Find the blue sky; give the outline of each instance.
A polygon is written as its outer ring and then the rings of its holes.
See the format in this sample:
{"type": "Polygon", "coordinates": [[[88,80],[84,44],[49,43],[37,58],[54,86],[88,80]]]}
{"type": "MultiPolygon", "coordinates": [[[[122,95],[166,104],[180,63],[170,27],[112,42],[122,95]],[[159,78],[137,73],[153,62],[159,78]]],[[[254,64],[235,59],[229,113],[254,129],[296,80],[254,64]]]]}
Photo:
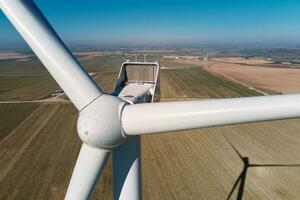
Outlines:
{"type": "MultiPolygon", "coordinates": [[[[62,38],[69,44],[138,45],[185,45],[198,44],[267,43],[295,43],[300,44],[300,0],[179,0],[142,0],[138,1],[134,0],[108,0],[104,1],[100,0],[36,0],[36,2],[41,9],[62,38]]],[[[16,44],[24,42],[0,11],[0,46],[6,44],[16,44]]]]}

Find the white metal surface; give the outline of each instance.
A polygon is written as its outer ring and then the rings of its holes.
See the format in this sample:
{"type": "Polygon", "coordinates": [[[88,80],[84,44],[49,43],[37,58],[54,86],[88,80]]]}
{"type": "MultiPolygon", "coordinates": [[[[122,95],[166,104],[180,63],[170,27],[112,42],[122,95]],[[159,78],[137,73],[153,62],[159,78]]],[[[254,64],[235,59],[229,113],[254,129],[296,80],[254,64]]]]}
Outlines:
{"type": "Polygon", "coordinates": [[[149,104],[143,104],[129,105],[124,108],[122,115],[122,126],[126,135],[137,135],[189,129],[214,126],[252,122],[300,117],[300,95],[279,95],[277,96],[251,97],[245,98],[224,99],[192,101],[170,102],[164,102],[149,104]]]}
{"type": "Polygon", "coordinates": [[[145,96],[149,93],[151,88],[152,88],[153,90],[155,85],[150,83],[129,83],[124,87],[118,96],[122,99],[128,102],[134,103],[139,101],[139,98],[143,98],[145,96]]]}
{"type": "MultiPolygon", "coordinates": [[[[114,199],[131,200],[137,200],[142,199],[141,178],[141,172],[140,149],[140,140],[139,136],[134,138],[131,138],[123,144],[116,148],[113,152],[113,157],[114,199]]],[[[119,74],[116,90],[120,90],[119,91],[118,97],[132,104],[137,103],[142,103],[146,102],[148,103],[154,99],[146,98],[153,94],[156,86],[156,82],[158,75],[159,67],[158,63],[150,63],[130,62],[126,62],[122,64],[119,74]],[[139,81],[141,82],[128,82],[125,69],[125,65],[140,65],[140,64],[144,65],[148,64],[149,65],[157,66],[156,71],[156,75],[154,83],[139,81]]]]}
{"type": "Polygon", "coordinates": [[[29,45],[42,62],[79,111],[100,95],[102,92],[67,48],[35,4],[32,0],[0,0],[0,6],[2,10],[29,45]]]}
{"type": "Polygon", "coordinates": [[[141,171],[140,148],[140,140],[139,136],[134,137],[129,140],[115,149],[112,154],[113,162],[113,176],[114,200],[137,200],[142,199],[141,180],[141,171]]]}
{"type": "Polygon", "coordinates": [[[65,199],[66,200],[84,200],[89,199],[91,193],[104,166],[108,155],[107,151],[100,149],[93,148],[83,143],[71,178],[65,199]]]}
{"type": "MultiPolygon", "coordinates": [[[[157,67],[156,74],[156,75],[155,79],[157,79],[157,75],[159,70],[159,64],[156,62],[146,62],[148,63],[140,62],[133,62],[127,61],[123,63],[122,63],[118,76],[117,83],[117,87],[123,84],[121,83],[123,82],[127,82],[128,80],[127,81],[126,69],[125,69],[127,65],[138,65],[145,66],[147,65],[152,66],[150,65],[157,67]]],[[[156,80],[154,80],[155,83],[156,80]]]]}
{"type": "Polygon", "coordinates": [[[155,84],[153,90],[153,95],[151,101],[152,102],[157,101],[155,100],[160,100],[160,74],[159,76],[160,72],[160,66],[156,61],[156,71],[155,80],[155,84]],[[157,99],[157,90],[159,90],[159,99],[157,99]]]}
{"type": "Polygon", "coordinates": [[[98,98],[86,107],[80,112],[77,124],[77,129],[79,136],[83,142],[90,146],[105,149],[111,149],[120,144],[125,140],[125,138],[122,132],[122,128],[120,122],[120,118],[122,110],[126,103],[120,99],[110,95],[104,94],[98,98]]]}

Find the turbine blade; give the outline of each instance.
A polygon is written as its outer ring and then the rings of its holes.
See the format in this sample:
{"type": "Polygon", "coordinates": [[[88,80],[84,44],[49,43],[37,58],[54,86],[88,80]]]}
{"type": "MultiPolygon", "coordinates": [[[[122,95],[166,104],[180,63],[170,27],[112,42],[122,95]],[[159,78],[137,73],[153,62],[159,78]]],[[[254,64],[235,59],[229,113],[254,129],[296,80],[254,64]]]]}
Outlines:
{"type": "Polygon", "coordinates": [[[139,104],[129,105],[124,108],[121,119],[124,133],[128,135],[136,135],[191,129],[206,127],[253,122],[300,117],[300,95],[279,95],[277,96],[249,97],[243,98],[222,99],[190,101],[168,102],[163,102],[148,104],[139,104]]]}
{"type": "Polygon", "coordinates": [[[65,198],[65,200],[78,200],[89,199],[95,185],[96,185],[98,177],[99,177],[103,169],[106,162],[108,156],[108,152],[104,150],[94,148],[87,145],[83,143],[71,178],[65,198]]]}
{"type": "Polygon", "coordinates": [[[0,7],[11,22],[28,44],[39,58],[44,65],[79,111],[96,98],[102,94],[102,92],[84,69],[71,53],[43,15],[39,9],[32,0],[0,0],[0,7]]]}

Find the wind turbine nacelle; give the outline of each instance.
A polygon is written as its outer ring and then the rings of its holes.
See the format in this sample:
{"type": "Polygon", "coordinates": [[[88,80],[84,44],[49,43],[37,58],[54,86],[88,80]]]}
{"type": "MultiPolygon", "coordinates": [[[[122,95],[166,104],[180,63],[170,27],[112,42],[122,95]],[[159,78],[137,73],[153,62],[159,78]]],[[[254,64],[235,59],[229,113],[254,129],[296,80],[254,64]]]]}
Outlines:
{"type": "Polygon", "coordinates": [[[144,103],[155,102],[159,101],[160,91],[159,71],[160,69],[158,62],[133,62],[127,61],[122,64],[118,77],[115,92],[112,94],[116,96],[131,104],[144,103]]]}
{"type": "Polygon", "coordinates": [[[121,122],[120,120],[122,111],[124,107],[127,103],[115,97],[109,95],[103,94],[86,107],[80,112],[79,117],[77,123],[77,129],[79,136],[83,142],[90,146],[105,149],[110,150],[119,145],[127,138],[122,132],[121,122]]]}

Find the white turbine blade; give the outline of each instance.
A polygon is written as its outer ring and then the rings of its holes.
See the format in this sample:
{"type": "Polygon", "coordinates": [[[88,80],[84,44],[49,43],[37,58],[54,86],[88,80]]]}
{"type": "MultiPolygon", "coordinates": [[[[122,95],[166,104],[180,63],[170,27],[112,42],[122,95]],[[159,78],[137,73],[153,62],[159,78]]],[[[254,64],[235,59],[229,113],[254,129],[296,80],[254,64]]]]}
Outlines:
{"type": "Polygon", "coordinates": [[[83,143],[71,178],[65,199],[66,200],[82,200],[89,199],[95,185],[96,185],[98,177],[99,177],[103,169],[109,152],[101,149],[97,149],[89,146],[83,143]]]}
{"type": "Polygon", "coordinates": [[[214,126],[252,122],[281,119],[300,117],[300,95],[279,95],[277,96],[251,97],[243,98],[207,100],[191,101],[169,102],[164,102],[148,104],[139,104],[129,105],[124,108],[122,115],[122,125],[124,133],[128,135],[137,135],[170,131],[191,129],[214,126]]]}
{"type": "Polygon", "coordinates": [[[74,57],[67,48],[43,15],[39,9],[32,0],[0,0],[0,7],[8,18],[42,62],[57,82],[77,108],[79,111],[83,108],[100,95],[101,95],[101,91],[80,64],[74,57]]]}

